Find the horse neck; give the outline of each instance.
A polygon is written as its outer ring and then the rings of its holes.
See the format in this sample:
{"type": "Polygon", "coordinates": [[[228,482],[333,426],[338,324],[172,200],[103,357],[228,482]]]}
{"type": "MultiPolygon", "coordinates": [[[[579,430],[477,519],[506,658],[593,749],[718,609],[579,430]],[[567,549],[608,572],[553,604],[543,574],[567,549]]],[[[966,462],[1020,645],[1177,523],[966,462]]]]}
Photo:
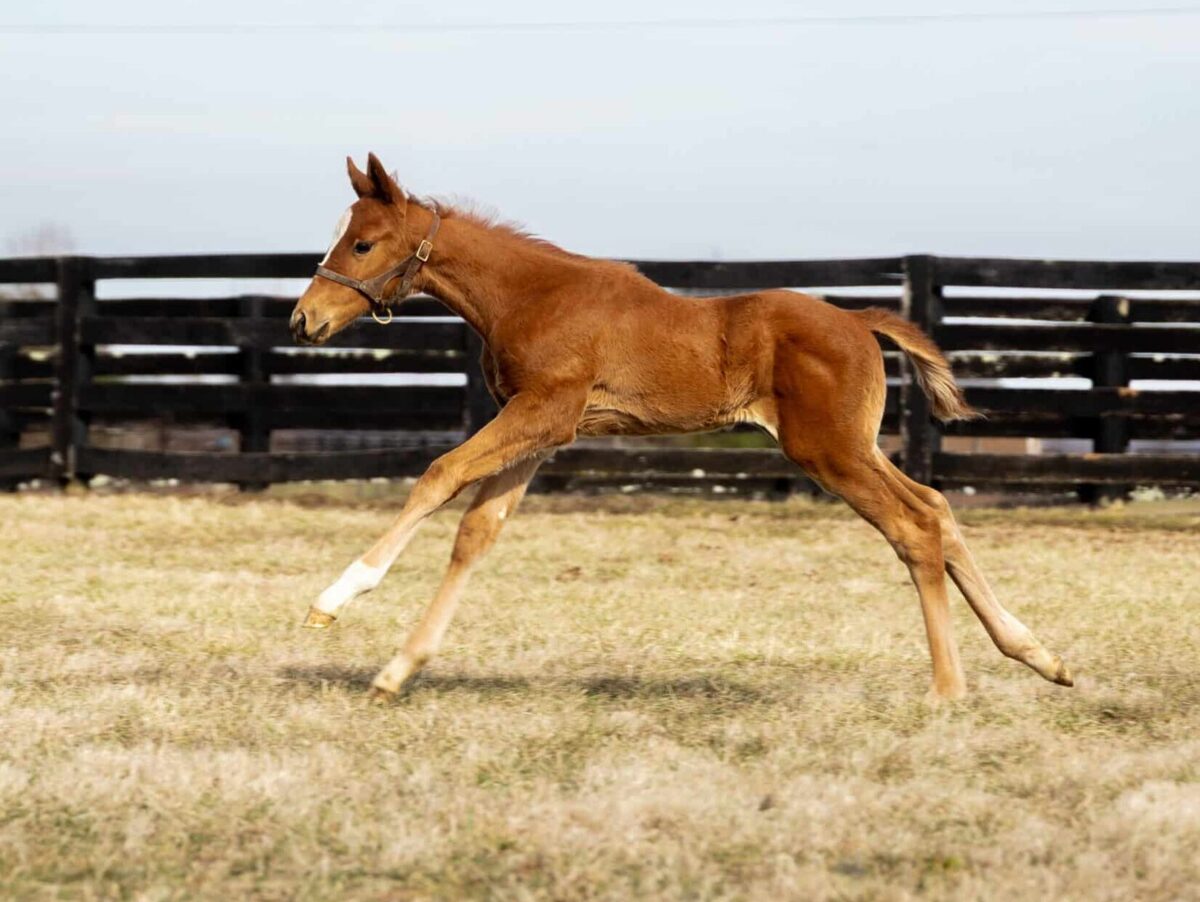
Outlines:
{"type": "Polygon", "coordinates": [[[514,305],[529,306],[548,290],[548,286],[561,282],[555,275],[567,275],[573,261],[541,247],[530,240],[507,230],[457,216],[447,216],[442,222],[429,263],[421,271],[415,287],[435,297],[462,318],[486,340],[491,336],[496,326],[514,305]]]}

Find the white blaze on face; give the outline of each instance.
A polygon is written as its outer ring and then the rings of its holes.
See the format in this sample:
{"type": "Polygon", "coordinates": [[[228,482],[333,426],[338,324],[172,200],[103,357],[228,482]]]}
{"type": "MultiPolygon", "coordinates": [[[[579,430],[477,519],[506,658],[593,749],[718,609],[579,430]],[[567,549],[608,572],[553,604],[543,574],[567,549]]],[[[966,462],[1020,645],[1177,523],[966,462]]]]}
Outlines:
{"type": "Polygon", "coordinates": [[[347,208],[339,219],[335,228],[332,241],[324,257],[321,262],[321,265],[325,265],[328,261],[331,253],[346,232],[350,223],[352,216],[352,212],[351,208],[347,208]]]}

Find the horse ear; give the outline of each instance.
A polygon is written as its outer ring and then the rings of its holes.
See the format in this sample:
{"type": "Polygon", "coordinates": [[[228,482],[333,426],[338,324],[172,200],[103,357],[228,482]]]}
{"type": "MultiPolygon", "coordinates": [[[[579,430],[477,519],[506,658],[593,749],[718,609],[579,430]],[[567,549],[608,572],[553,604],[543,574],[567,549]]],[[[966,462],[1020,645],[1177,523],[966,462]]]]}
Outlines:
{"type": "Polygon", "coordinates": [[[368,174],[374,187],[374,195],[379,199],[389,203],[402,204],[406,198],[403,191],[392,177],[387,172],[380,160],[372,153],[368,154],[368,174]]]}
{"type": "Polygon", "coordinates": [[[351,156],[346,157],[348,175],[353,188],[359,198],[373,195],[375,191],[373,183],[369,176],[358,169],[351,156]]]}

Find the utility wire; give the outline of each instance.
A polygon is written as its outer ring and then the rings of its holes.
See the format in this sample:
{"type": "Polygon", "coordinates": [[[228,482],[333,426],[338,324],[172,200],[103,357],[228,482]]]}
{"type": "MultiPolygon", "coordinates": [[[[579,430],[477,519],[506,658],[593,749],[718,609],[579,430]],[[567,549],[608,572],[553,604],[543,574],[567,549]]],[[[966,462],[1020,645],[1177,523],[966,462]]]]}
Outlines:
{"type": "Polygon", "coordinates": [[[935,23],[978,23],[982,22],[1167,17],[1200,15],[1200,7],[1155,7],[1112,9],[1004,11],[952,13],[874,14],[854,16],[809,16],[739,17],[723,19],[683,18],[636,20],[444,23],[336,23],[314,24],[256,22],[238,23],[155,24],[91,23],[58,24],[44,23],[0,23],[0,33],[52,35],[122,34],[135,35],[186,35],[347,33],[363,35],[391,33],[589,32],[611,30],[708,29],[768,26],[774,27],[868,25],[901,25],[935,23]]]}

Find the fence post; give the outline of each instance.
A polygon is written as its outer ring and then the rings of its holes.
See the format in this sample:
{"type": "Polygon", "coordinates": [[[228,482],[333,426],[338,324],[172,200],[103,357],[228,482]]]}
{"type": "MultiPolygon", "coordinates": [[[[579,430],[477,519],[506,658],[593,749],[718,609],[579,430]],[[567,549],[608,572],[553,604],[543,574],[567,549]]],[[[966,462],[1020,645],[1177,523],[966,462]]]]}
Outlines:
{"type": "Polygon", "coordinates": [[[94,348],[83,344],[81,338],[81,319],[96,312],[95,288],[90,259],[81,257],[60,257],[57,261],[57,304],[55,313],[58,350],[55,368],[55,384],[52,394],[51,454],[48,478],[62,485],[89,475],[78,471],[77,462],[78,451],[86,444],[89,417],[80,411],[80,393],[92,379],[94,364],[94,348]]]}
{"type": "MultiPolygon", "coordinates": [[[[1128,449],[1130,434],[1128,418],[1118,413],[1100,414],[1092,426],[1093,450],[1097,453],[1125,453],[1128,449]]],[[[1090,363],[1091,377],[1094,387],[1126,387],[1129,383],[1129,353],[1119,350],[1093,352],[1090,363]]],[[[1088,322],[1112,324],[1130,324],[1130,299],[1111,295],[1101,295],[1093,301],[1087,316],[1088,322]]],[[[1104,485],[1086,484],[1079,487],[1078,493],[1081,500],[1093,504],[1124,497],[1132,487],[1125,485],[1104,485]]]]}
{"type": "MultiPolygon", "coordinates": [[[[900,389],[900,422],[903,468],[910,478],[925,485],[932,484],[934,476],[933,459],[940,446],[940,435],[931,418],[932,407],[916,379],[914,369],[910,361],[904,356],[901,369],[903,380],[900,389]]],[[[901,308],[902,315],[934,338],[943,316],[940,287],[936,283],[936,258],[928,255],[911,255],[904,258],[904,281],[901,308]]]]}
{"type": "MultiPolygon", "coordinates": [[[[14,418],[5,407],[0,407],[0,449],[13,449],[19,446],[20,430],[14,418]]],[[[16,361],[19,344],[0,341],[0,382],[16,382],[16,361]]],[[[0,478],[0,491],[7,491],[16,487],[20,480],[16,478],[0,478]]],[[[0,323],[10,316],[12,302],[0,301],[0,323]]]]}
{"type": "Polygon", "coordinates": [[[484,349],[484,341],[468,324],[465,328],[464,350],[465,354],[464,370],[467,378],[464,416],[464,429],[466,437],[472,436],[496,415],[496,406],[486,385],[480,364],[480,359],[484,349]]]}
{"type": "MultiPolygon", "coordinates": [[[[240,437],[239,453],[269,451],[270,431],[266,426],[264,411],[265,399],[252,389],[246,407],[236,420],[240,437]]],[[[270,379],[266,366],[265,352],[258,346],[240,348],[240,380],[243,385],[252,386],[267,385],[270,379]]],[[[263,317],[264,301],[259,295],[239,299],[239,315],[245,319],[257,319],[263,317]]],[[[264,491],[270,483],[255,481],[239,482],[239,491],[264,491]]],[[[254,329],[250,334],[259,334],[254,329]]]]}

